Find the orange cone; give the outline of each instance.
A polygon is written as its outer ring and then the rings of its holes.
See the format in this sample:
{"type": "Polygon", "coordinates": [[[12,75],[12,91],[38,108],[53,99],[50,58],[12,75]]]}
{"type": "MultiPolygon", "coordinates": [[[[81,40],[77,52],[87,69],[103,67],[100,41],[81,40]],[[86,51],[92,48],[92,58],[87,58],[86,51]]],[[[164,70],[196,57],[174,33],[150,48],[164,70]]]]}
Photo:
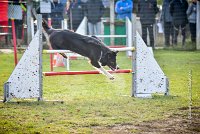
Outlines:
{"type": "Polygon", "coordinates": [[[63,67],[64,66],[62,54],[61,56],[59,53],[55,53],[54,55],[53,62],[53,67],[63,67]]]}

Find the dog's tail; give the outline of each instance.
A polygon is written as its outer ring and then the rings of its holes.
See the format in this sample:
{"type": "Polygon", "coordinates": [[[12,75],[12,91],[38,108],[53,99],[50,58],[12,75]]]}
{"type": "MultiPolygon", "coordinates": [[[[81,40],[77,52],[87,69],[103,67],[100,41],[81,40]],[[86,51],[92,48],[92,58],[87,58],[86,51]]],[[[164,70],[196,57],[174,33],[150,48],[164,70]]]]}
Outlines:
{"type": "Polygon", "coordinates": [[[51,33],[51,29],[53,28],[50,27],[45,19],[43,19],[42,22],[42,26],[46,33],[49,34],[51,33]]]}
{"type": "MultiPolygon", "coordinates": [[[[44,19],[42,19],[42,26],[46,33],[49,34],[51,33],[51,27],[49,26],[48,25],[47,21],[44,19]]],[[[37,17],[36,13],[37,14],[34,8],[30,11],[32,11],[32,15],[34,19],[35,21],[36,19],[36,15],[37,17]]]]}

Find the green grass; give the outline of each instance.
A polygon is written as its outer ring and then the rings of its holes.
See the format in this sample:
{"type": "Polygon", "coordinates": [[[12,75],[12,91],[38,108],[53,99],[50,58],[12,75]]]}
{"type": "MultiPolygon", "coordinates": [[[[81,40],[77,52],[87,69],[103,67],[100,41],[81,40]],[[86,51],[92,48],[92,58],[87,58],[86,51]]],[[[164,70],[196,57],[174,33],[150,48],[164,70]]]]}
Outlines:
{"type": "MultiPolygon", "coordinates": [[[[162,50],[155,50],[154,54],[159,64],[169,79],[170,83],[170,96],[154,95],[153,99],[142,99],[130,97],[132,83],[131,74],[115,74],[116,80],[112,81],[102,75],[83,75],[65,76],[43,77],[43,94],[44,100],[49,100],[51,101],[37,102],[36,99],[30,100],[21,100],[15,99],[11,102],[7,103],[0,103],[0,133],[93,133],[95,127],[105,127],[114,126],[119,124],[124,125],[128,124],[133,125],[144,121],[161,120],[176,115],[187,118],[187,110],[181,110],[179,108],[188,107],[188,73],[191,69],[193,73],[193,87],[192,91],[193,95],[193,107],[200,107],[200,51],[184,51],[162,50]]],[[[3,100],[3,84],[9,77],[14,67],[13,54],[0,54],[0,99],[3,100]]],[[[86,60],[78,60],[76,61],[71,61],[71,70],[93,70],[86,60]]],[[[124,53],[120,53],[117,59],[121,68],[127,69],[131,68],[131,59],[127,58],[124,53]]],[[[43,71],[49,71],[49,56],[44,54],[43,59],[44,64],[43,71]]],[[[56,71],[61,70],[66,70],[63,68],[57,68],[56,71]]],[[[137,131],[133,129],[129,133],[137,131]]]]}

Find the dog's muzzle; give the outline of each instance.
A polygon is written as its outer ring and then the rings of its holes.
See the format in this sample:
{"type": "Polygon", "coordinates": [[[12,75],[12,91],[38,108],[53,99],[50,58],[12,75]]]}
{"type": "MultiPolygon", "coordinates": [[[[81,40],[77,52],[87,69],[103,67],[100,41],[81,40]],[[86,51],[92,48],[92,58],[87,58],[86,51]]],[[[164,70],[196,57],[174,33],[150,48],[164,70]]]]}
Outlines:
{"type": "Polygon", "coordinates": [[[115,68],[111,66],[109,66],[112,71],[116,71],[116,70],[120,69],[117,65],[115,68]]]}

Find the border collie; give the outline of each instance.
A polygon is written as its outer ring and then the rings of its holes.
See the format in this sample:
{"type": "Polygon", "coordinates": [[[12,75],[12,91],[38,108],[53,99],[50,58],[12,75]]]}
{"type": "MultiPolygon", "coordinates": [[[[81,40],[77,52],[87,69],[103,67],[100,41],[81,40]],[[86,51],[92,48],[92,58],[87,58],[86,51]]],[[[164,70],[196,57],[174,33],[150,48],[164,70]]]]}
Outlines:
{"type": "MultiPolygon", "coordinates": [[[[60,30],[54,29],[48,26],[47,22],[43,18],[42,24],[44,31],[42,32],[46,32],[48,35],[48,40],[52,48],[52,49],[59,50],[69,50],[76,53],[89,58],[91,64],[98,70],[112,80],[114,79],[114,76],[112,75],[103,68],[102,66],[107,66],[114,71],[115,70],[119,69],[116,62],[117,51],[113,51],[108,48],[101,40],[94,36],[88,37],[90,36],[85,36],[71,31],[69,30],[60,30]]],[[[65,58],[67,58],[64,54],[60,54],[65,58]]]]}

